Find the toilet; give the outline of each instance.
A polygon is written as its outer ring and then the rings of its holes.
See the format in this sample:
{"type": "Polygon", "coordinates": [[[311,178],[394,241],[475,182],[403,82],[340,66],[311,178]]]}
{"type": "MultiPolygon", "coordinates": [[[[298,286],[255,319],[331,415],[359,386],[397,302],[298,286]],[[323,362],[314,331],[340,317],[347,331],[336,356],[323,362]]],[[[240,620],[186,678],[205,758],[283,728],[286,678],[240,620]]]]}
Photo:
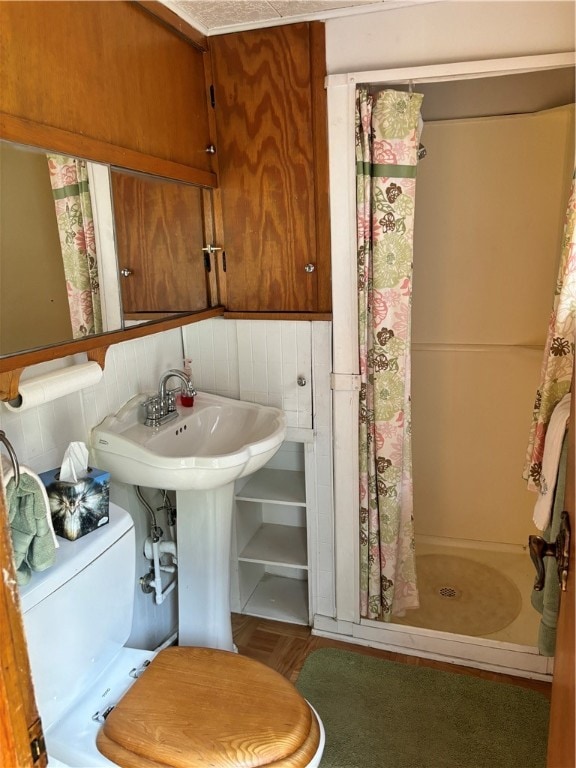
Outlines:
{"type": "Polygon", "coordinates": [[[21,603],[36,698],[42,721],[51,768],[153,768],[250,767],[315,768],[321,760],[325,737],[320,718],[289,681],[263,664],[231,652],[199,647],[169,647],[157,652],[126,647],[132,623],[135,552],[134,523],[127,512],[111,502],[109,523],[75,542],[60,539],[55,566],[35,576],[21,591],[21,603]]]}

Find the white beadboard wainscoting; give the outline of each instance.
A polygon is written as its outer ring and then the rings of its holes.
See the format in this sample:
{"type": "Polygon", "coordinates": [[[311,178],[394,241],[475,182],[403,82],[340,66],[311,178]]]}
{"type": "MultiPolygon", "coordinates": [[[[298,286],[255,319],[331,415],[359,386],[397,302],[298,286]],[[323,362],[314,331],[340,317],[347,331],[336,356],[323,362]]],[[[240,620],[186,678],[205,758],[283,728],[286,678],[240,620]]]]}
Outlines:
{"type": "MultiPolygon", "coordinates": [[[[6,432],[22,464],[40,473],[60,465],[65,450],[72,441],[89,442],[90,431],[109,414],[115,412],[130,398],[143,391],[156,391],[161,373],[171,368],[182,368],[184,357],[191,357],[195,385],[199,390],[276,406],[285,409],[291,435],[297,438],[301,432],[312,433],[316,482],[313,491],[316,511],[312,539],[316,542],[314,557],[317,567],[312,575],[316,610],[327,616],[334,616],[333,533],[331,455],[331,326],[330,322],[254,321],[233,321],[214,319],[111,346],[108,351],[103,376],[98,384],[20,413],[10,412],[0,405],[0,428],[6,432]],[[299,375],[306,377],[306,385],[300,388],[296,382],[299,375]]],[[[111,499],[129,511],[135,522],[137,555],[133,630],[129,642],[133,647],[154,648],[173,632],[176,625],[176,602],[174,593],[159,607],[141,590],[138,579],[148,571],[149,563],[142,554],[143,543],[149,532],[149,520],[132,487],[112,481],[111,499]]],[[[32,367],[25,371],[23,379],[85,360],[84,354],[32,367]]],[[[155,509],[161,500],[153,489],[143,489],[155,509]]],[[[167,534],[167,528],[161,512],[160,523],[167,534]]]]}

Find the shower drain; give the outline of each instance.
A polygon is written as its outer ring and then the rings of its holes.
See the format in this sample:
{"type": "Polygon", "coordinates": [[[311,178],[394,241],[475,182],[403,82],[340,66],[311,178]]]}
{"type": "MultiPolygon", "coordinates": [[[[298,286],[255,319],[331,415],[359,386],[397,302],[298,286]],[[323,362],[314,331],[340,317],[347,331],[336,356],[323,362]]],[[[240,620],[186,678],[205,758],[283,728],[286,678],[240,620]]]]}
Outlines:
{"type": "Polygon", "coordinates": [[[460,590],[452,586],[444,585],[446,586],[439,587],[437,591],[441,598],[450,599],[458,599],[462,594],[460,590]]]}

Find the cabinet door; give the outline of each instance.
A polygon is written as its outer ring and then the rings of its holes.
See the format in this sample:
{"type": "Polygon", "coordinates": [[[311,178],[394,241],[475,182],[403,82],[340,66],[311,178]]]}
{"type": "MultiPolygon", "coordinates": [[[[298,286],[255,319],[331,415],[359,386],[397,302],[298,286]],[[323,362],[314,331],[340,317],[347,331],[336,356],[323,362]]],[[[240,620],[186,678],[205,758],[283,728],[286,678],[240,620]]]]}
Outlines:
{"type": "Polygon", "coordinates": [[[194,186],[144,176],[112,171],[112,182],[116,236],[121,282],[123,310],[125,315],[156,312],[190,312],[208,308],[211,304],[203,250],[205,239],[205,208],[209,202],[210,192],[194,186]]]}
{"type": "Polygon", "coordinates": [[[197,171],[198,182],[215,185],[215,159],[205,150],[214,140],[207,100],[206,75],[210,61],[192,42],[156,18],[138,3],[116,2],[0,2],[0,48],[2,52],[2,87],[0,91],[0,112],[26,121],[20,127],[25,142],[47,146],[54,150],[143,170],[143,157],[176,173],[172,163],[181,164],[197,171]],[[74,40],[73,60],[65,42],[74,40]]]}
{"type": "Polygon", "coordinates": [[[324,30],[322,24],[297,24],[212,37],[210,41],[214,79],[218,158],[226,250],[228,310],[235,312],[325,312],[330,310],[329,285],[329,245],[326,162],[327,156],[324,75],[324,30]]]}
{"type": "Polygon", "coordinates": [[[4,500],[4,487],[0,476],[0,563],[4,576],[0,590],[0,653],[2,660],[0,671],[0,717],[2,723],[0,737],[0,751],[3,765],[21,768],[43,768],[48,764],[41,723],[35,699],[20,607],[19,592],[16,586],[8,513],[4,500]]]}

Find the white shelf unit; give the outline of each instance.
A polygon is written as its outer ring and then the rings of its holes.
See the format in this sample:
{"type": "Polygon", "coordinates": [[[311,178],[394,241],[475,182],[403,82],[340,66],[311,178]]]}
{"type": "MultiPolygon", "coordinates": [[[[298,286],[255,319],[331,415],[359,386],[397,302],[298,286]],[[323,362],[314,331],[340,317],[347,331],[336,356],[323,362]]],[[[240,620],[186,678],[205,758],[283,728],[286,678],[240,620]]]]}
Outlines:
{"type": "Polygon", "coordinates": [[[278,452],[264,468],[237,485],[233,550],[232,608],[237,612],[254,616],[305,625],[310,623],[308,532],[305,443],[290,441],[284,443],[278,452]]]}

